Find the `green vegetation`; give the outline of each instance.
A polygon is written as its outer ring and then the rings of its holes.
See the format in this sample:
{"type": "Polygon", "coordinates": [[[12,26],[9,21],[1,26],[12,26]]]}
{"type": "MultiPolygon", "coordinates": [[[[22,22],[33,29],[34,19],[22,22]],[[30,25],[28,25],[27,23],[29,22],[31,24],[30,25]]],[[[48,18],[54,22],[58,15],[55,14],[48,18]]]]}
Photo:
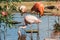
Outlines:
{"type": "MultiPolygon", "coordinates": [[[[7,2],[11,2],[12,1],[12,2],[20,2],[20,1],[24,1],[24,2],[30,2],[30,1],[58,1],[58,0],[0,0],[0,2],[5,1],[6,2],[7,1],[7,2]]],[[[59,1],[60,1],[60,0],[59,1]]]]}
{"type": "MultiPolygon", "coordinates": [[[[12,24],[8,22],[12,21],[13,17],[13,15],[10,15],[12,14],[7,11],[3,11],[5,10],[1,11],[0,12],[0,23],[3,23],[6,25],[5,27],[9,26],[7,27],[12,27],[12,24]],[[2,15],[2,12],[5,12],[6,14],[3,13],[2,15]]],[[[4,24],[0,24],[2,25],[4,24]]]]}
{"type": "MultiPolygon", "coordinates": [[[[10,22],[12,21],[13,17],[13,15],[9,12],[6,10],[6,6],[3,7],[3,9],[0,5],[0,28],[3,27],[4,27],[4,40],[6,40],[6,37],[7,27],[11,28],[13,24],[9,23],[10,22]]],[[[1,40],[1,34],[0,36],[0,40],[1,40]]],[[[1,32],[1,28],[0,30],[1,32]]]]}

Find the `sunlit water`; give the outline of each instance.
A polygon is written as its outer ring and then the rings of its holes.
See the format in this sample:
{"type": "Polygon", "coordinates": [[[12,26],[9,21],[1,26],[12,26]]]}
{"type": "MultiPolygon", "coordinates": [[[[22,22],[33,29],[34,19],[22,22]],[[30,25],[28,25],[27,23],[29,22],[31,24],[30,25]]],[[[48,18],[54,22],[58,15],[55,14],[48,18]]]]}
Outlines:
{"type": "MultiPolygon", "coordinates": [[[[44,40],[44,38],[50,37],[53,29],[53,25],[55,24],[55,19],[57,22],[58,20],[57,19],[59,18],[54,16],[51,16],[47,17],[49,16],[43,16],[39,19],[43,21],[39,24],[39,32],[40,40],[44,40]],[[49,19],[49,20],[48,21],[48,19],[49,19]],[[48,24],[49,24],[49,25],[48,26],[48,24]]],[[[6,40],[17,40],[18,38],[18,33],[17,35],[18,28],[13,28],[9,29],[11,28],[7,28],[7,31],[6,40]]],[[[28,15],[30,14],[25,14],[22,16],[21,17],[20,13],[17,13],[13,16],[15,17],[14,20],[21,22],[23,23],[19,24],[16,25],[16,27],[18,27],[18,25],[20,25],[24,24],[24,16],[28,15]]],[[[37,24],[32,24],[32,29],[37,29],[37,24]]],[[[37,36],[35,32],[33,35],[33,40],[37,40],[37,36]]],[[[26,40],[30,40],[30,34],[27,34],[27,36],[26,40]]],[[[4,40],[4,36],[3,32],[1,36],[2,40],[4,40]]],[[[27,30],[31,29],[30,28],[28,24],[28,27],[25,29],[27,30]]],[[[36,14],[35,16],[37,16],[36,14]]],[[[2,28],[3,30],[3,27],[2,28]]]]}

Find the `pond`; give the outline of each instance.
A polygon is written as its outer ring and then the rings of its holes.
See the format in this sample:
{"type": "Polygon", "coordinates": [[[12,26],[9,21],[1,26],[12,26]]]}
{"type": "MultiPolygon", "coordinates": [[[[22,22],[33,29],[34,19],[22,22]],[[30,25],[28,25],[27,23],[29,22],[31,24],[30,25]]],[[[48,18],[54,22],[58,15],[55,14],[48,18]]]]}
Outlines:
{"type": "MultiPolygon", "coordinates": [[[[55,20],[58,21],[57,19],[59,18],[56,16],[57,17],[53,16],[43,16],[39,19],[42,20],[42,21],[43,22],[39,23],[39,32],[40,40],[44,40],[44,38],[50,37],[52,32],[54,32],[52,30],[54,29],[53,26],[55,24],[55,20]]],[[[18,28],[10,28],[12,29],[8,28],[7,27],[7,31],[6,40],[17,40],[18,38],[18,33],[17,35],[18,28]]],[[[15,13],[14,18],[15,16],[14,20],[21,22],[23,22],[21,24],[17,24],[16,27],[18,27],[20,25],[24,24],[24,16],[28,15],[30,14],[25,14],[22,16],[21,17],[20,13],[15,13]]],[[[37,25],[36,24],[32,24],[32,29],[37,29],[37,25]]],[[[36,40],[37,38],[37,36],[34,32],[33,34],[33,40],[36,40]]],[[[27,37],[26,40],[30,40],[30,34],[27,33],[27,37]]],[[[3,39],[4,37],[3,32],[1,36],[2,40],[5,40],[3,39]]],[[[27,30],[31,29],[30,28],[29,25],[26,29],[27,30]]],[[[3,28],[4,27],[0,28],[3,29],[3,28]]],[[[37,16],[39,15],[34,15],[37,16]]]]}

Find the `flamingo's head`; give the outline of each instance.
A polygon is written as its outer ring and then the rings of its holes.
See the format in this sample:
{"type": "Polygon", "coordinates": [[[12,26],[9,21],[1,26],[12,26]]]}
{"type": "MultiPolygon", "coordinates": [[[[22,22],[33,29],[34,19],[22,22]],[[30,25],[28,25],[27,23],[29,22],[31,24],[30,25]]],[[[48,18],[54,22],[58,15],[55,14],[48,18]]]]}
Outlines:
{"type": "Polygon", "coordinates": [[[19,25],[18,33],[19,37],[21,34],[20,28],[21,30],[21,28],[24,29],[26,28],[26,25],[21,25],[20,27],[19,25]]]}
{"type": "Polygon", "coordinates": [[[25,25],[20,28],[26,29],[25,28],[27,27],[25,25]]]}
{"type": "Polygon", "coordinates": [[[26,6],[22,5],[20,8],[20,11],[23,13],[25,13],[27,10],[26,6]]]}
{"type": "Polygon", "coordinates": [[[39,12],[39,15],[42,16],[44,15],[44,11],[43,10],[39,12]]]}
{"type": "Polygon", "coordinates": [[[21,25],[20,24],[19,29],[21,28],[25,29],[26,27],[26,25],[21,25]]]}
{"type": "Polygon", "coordinates": [[[18,36],[22,35],[21,34],[20,29],[18,32],[18,36]]]}

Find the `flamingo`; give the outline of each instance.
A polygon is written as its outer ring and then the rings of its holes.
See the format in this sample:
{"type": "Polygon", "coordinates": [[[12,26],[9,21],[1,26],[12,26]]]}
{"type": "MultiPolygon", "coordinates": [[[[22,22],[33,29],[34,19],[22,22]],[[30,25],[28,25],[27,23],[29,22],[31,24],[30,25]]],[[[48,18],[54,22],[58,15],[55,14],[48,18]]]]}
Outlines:
{"type": "Polygon", "coordinates": [[[36,2],[31,9],[31,13],[32,12],[34,11],[40,14],[39,16],[43,16],[44,14],[44,5],[40,2],[36,2]]]}
{"type": "Polygon", "coordinates": [[[32,15],[27,15],[26,17],[25,15],[24,22],[25,20],[25,25],[30,24],[36,23],[40,23],[42,21],[40,20],[36,17],[32,15]]]}
{"type": "MultiPolygon", "coordinates": [[[[30,28],[31,28],[31,40],[34,40],[32,39],[32,33],[33,31],[32,31],[32,27],[31,24],[34,24],[34,23],[39,24],[40,22],[43,22],[36,17],[32,15],[27,15],[27,16],[25,16],[24,21],[26,26],[27,25],[30,24],[30,28]]],[[[39,27],[38,27],[39,28],[39,27]]],[[[39,30],[39,29],[38,30],[39,30]]]]}
{"type": "Polygon", "coordinates": [[[21,14],[22,16],[24,12],[25,14],[27,11],[27,10],[26,6],[22,5],[19,7],[19,10],[22,14],[21,14]]]}
{"type": "Polygon", "coordinates": [[[25,30],[24,30],[27,27],[24,25],[23,26],[19,27],[19,29],[18,29],[18,40],[23,40],[24,39],[25,40],[26,37],[26,35],[25,35],[25,30]],[[22,35],[24,38],[22,39],[22,35]],[[21,32],[23,30],[23,32],[21,32]],[[23,29],[21,30],[21,29],[23,29]],[[24,33],[23,32],[24,32],[24,33]]]}

